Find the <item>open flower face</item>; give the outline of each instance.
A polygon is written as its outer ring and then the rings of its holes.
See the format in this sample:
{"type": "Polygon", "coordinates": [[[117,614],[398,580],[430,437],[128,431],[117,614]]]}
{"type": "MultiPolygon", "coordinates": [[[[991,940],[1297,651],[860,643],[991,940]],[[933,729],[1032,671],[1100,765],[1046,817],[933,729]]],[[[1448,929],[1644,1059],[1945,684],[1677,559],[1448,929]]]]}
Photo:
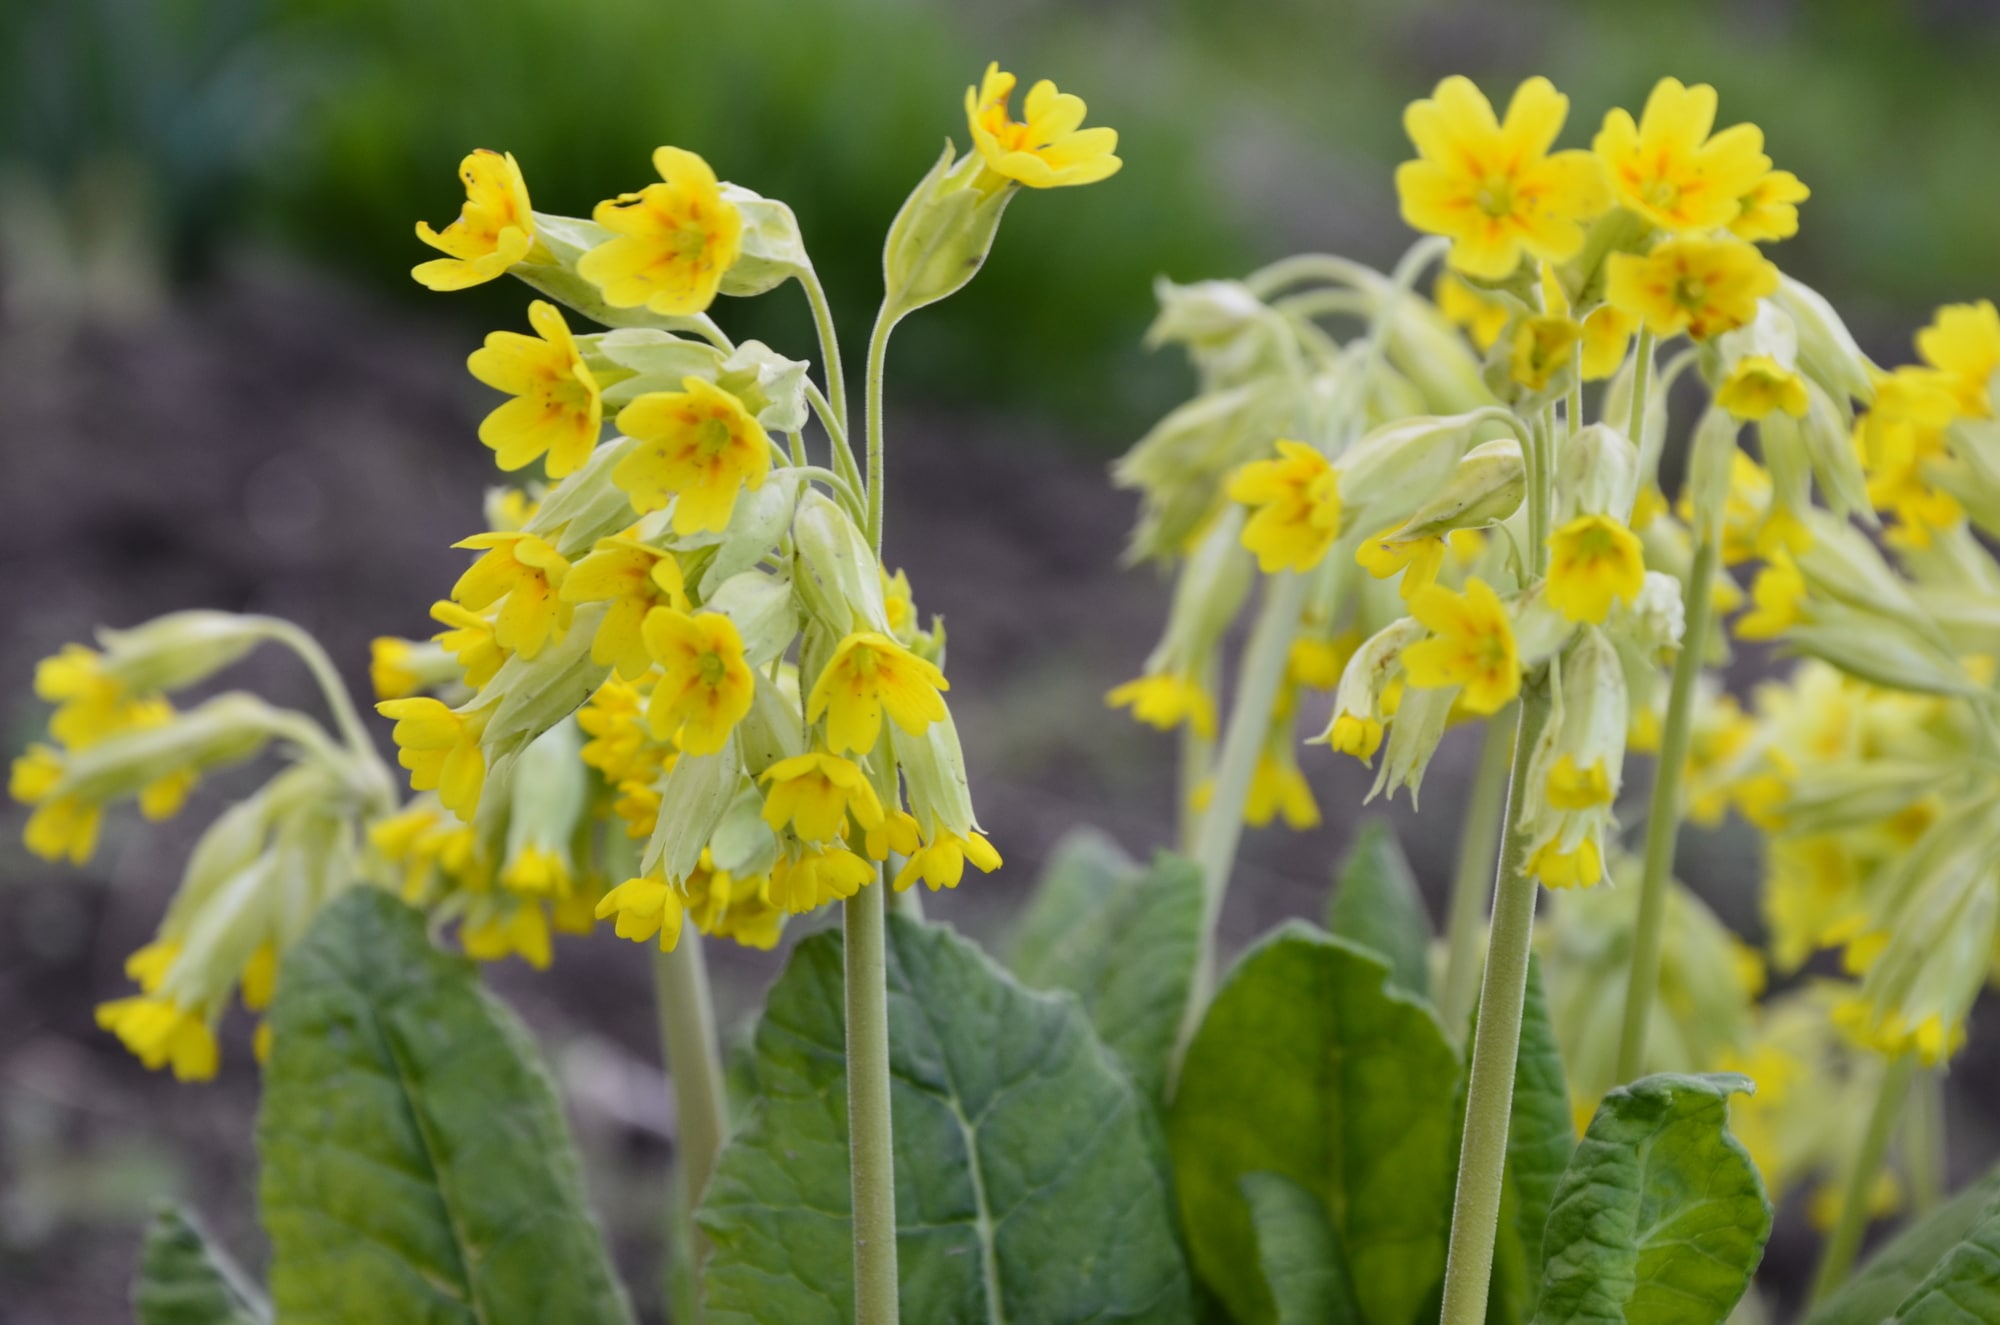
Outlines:
{"type": "Polygon", "coordinates": [[[689,376],[680,392],[656,392],[640,396],[618,414],[617,427],[641,443],[614,469],[613,482],[628,494],[637,513],[659,510],[674,499],[673,529],[677,536],[724,530],[742,488],[760,488],[771,465],[770,442],[765,430],[734,395],[705,380],[689,376]]]}
{"type": "Polygon", "coordinates": [[[1600,166],[1588,151],[1549,152],[1566,119],[1568,101],[1545,78],[1530,78],[1518,88],[1500,122],[1483,93],[1468,79],[1455,76],[1441,81],[1432,99],[1414,102],[1405,113],[1405,127],[1420,157],[1397,168],[1396,184],[1404,219],[1416,229],[1452,238],[1450,266],[1469,275],[1498,281],[1512,273],[1524,254],[1552,262],[1565,261],[1582,247],[1581,223],[1604,211],[1610,202],[1600,166]]]}
{"type": "Polygon", "coordinates": [[[1658,227],[1671,232],[1703,231],[1731,224],[1772,166],[1759,128],[1745,123],[1711,135],[1717,108],[1716,89],[1703,83],[1690,88],[1672,78],[1664,78],[1653,88],[1637,124],[1622,107],[1609,112],[1593,146],[1605,165],[1619,204],[1658,227]]]}
{"type": "Polygon", "coordinates": [[[1001,69],[990,63],[979,88],[967,88],[966,109],[972,139],[988,170],[1004,178],[1035,189],[1091,184],[1118,172],[1123,162],[1115,155],[1118,133],[1109,127],[1080,128],[1087,110],[1083,99],[1061,92],[1047,79],[1039,81],[1030,89],[1024,102],[1024,121],[1012,120],[1009,105],[1017,78],[1001,69]]]}
{"type": "Polygon", "coordinates": [[[1681,238],[1662,241],[1645,255],[1615,253],[1607,262],[1607,299],[1613,306],[1638,319],[1657,336],[1665,337],[1684,332],[1701,341],[1753,321],[1758,300],[1777,291],[1780,281],[1778,270],[1749,243],[1734,239],[1681,238]]]}
{"type": "Polygon", "coordinates": [[[790,823],[799,837],[807,841],[833,841],[842,835],[850,814],[865,832],[882,828],[886,819],[882,804],[861,767],[846,758],[815,752],[810,752],[775,763],[759,779],[767,786],[763,818],[774,830],[790,823]]]}
{"type": "Polygon", "coordinates": [[[422,263],[411,271],[416,281],[435,291],[454,291],[493,280],[527,257],[534,243],[534,226],[528,192],[520,169],[512,155],[480,149],[466,156],[459,166],[467,197],[460,216],[439,233],[426,222],[417,222],[416,233],[422,241],[450,256],[422,263]]]}
{"type": "Polygon", "coordinates": [[[810,693],[807,711],[808,722],[826,721],[827,746],[835,753],[872,751],[878,741],[884,712],[907,734],[919,735],[948,714],[940,692],[950,687],[941,670],[888,637],[874,632],[860,632],[843,638],[810,693]]]}
{"type": "Polygon", "coordinates": [[[538,299],[529,306],[529,321],[538,335],[531,337],[501,330],[489,334],[483,347],[469,356],[468,369],[479,382],[515,397],[490,413],[479,427],[480,440],[495,452],[500,469],[514,472],[546,454],[548,476],[553,479],[564,477],[582,464],[596,444],[601,429],[602,405],[597,383],[582,358],[561,312],[552,304],[538,299]]]}
{"type": "Polygon", "coordinates": [[[417,791],[436,790],[442,804],[468,822],[477,809],[484,783],[486,768],[481,743],[488,715],[484,712],[462,713],[431,697],[417,697],[378,703],[376,711],[395,722],[392,736],[399,749],[399,763],[411,773],[411,787],[417,791]]]}
{"type": "Polygon", "coordinates": [[[1464,687],[1460,702],[1468,711],[1484,714],[1496,713],[1519,693],[1520,675],[1515,639],[1505,605],[1483,580],[1469,579],[1463,595],[1433,584],[1414,596],[1410,604],[1411,615],[1431,632],[1431,638],[1406,648],[1401,659],[1410,684],[1421,688],[1464,687]]]}
{"type": "Polygon", "coordinates": [[[740,254],[742,217],[735,205],[722,196],[716,176],[704,159],[690,151],[664,146],[655,150],[653,162],[663,182],[597,204],[592,218],[616,236],[586,253],[578,262],[577,272],[600,288],[607,303],[616,308],[644,308],[665,316],[688,316],[704,312],[717,297],[721,280],[740,254]]]}
{"type": "Polygon", "coordinates": [[[646,646],[665,673],[655,684],[646,714],[654,740],[674,739],[683,753],[696,756],[718,753],[753,702],[755,680],[744,659],[743,642],[734,623],[720,613],[705,612],[692,616],[663,606],[649,613],[642,628],[646,646]]]}
{"type": "Polygon", "coordinates": [[[1243,529],[1242,544],[1256,555],[1261,569],[1268,574],[1283,570],[1307,571],[1319,563],[1340,531],[1341,505],[1338,473],[1318,449],[1297,441],[1278,440],[1279,458],[1250,462],[1238,468],[1228,481],[1227,494],[1231,500],[1257,508],[1243,529]]]}
{"type": "Polygon", "coordinates": [[[576,562],[563,581],[562,598],[571,603],[602,601],[610,603],[593,639],[592,659],[600,665],[614,665],[625,680],[634,682],[651,668],[653,661],[642,635],[643,622],[653,607],[666,606],[685,611],[689,606],[682,571],[672,553],[641,541],[629,533],[599,540],[591,553],[576,562]]]}
{"type": "Polygon", "coordinates": [[[1605,515],[1584,515],[1567,524],[1550,537],[1551,556],[1548,577],[1548,601],[1570,621],[1600,623],[1608,616],[1613,600],[1633,603],[1645,581],[1644,549],[1636,535],[1617,521],[1605,515]]]}
{"type": "Polygon", "coordinates": [[[523,533],[490,532],[459,541],[455,547],[482,550],[484,554],[460,577],[451,594],[456,603],[475,612],[483,612],[496,603],[501,604],[494,626],[494,640],[501,649],[532,659],[567,627],[571,609],[558,596],[570,564],[544,539],[523,533]]]}

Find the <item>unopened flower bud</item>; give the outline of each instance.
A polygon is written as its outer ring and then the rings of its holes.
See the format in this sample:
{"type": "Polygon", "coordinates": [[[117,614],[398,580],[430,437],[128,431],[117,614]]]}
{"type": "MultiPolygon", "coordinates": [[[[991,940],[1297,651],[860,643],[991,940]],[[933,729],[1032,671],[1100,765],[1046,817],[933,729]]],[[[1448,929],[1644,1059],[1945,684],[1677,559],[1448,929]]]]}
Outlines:
{"type": "Polygon", "coordinates": [[[720,293],[737,297],[761,295],[812,268],[794,214],[788,205],[732,183],[721,182],[718,189],[723,199],[734,206],[741,220],[738,255],[720,279],[720,293]]]}
{"type": "Polygon", "coordinates": [[[1770,299],[1790,317],[1797,339],[1799,366],[1836,400],[1853,399],[1868,403],[1874,401],[1874,365],[1862,351],[1832,306],[1817,292],[1787,276],[1770,299]]]}
{"type": "Polygon", "coordinates": [[[1691,508],[1695,537],[1702,542],[1719,541],[1722,535],[1722,518],[1730,490],[1730,483],[1740,424],[1725,410],[1712,405],[1699,421],[1691,444],[1686,483],[1686,496],[1691,508]]]}
{"type": "Polygon", "coordinates": [[[1557,473],[1559,524],[1587,515],[1605,515],[1622,523],[1629,520],[1637,490],[1640,459],[1635,445],[1621,430],[1600,422],[1579,429],[1562,442],[1557,473]]]}
{"type": "Polygon", "coordinates": [[[976,152],[954,163],[955,149],[948,141],[940,158],[903,204],[890,228],[884,252],[885,316],[892,320],[957,292],[975,276],[989,253],[1002,216],[1018,186],[984,171],[982,157],[976,152]],[[977,186],[984,180],[998,180],[1000,187],[990,189],[977,186]]]}
{"type": "Polygon", "coordinates": [[[100,669],[129,692],[139,694],[171,692],[203,681],[238,660],[270,635],[273,623],[267,619],[218,611],[192,610],[167,614],[128,630],[99,629],[98,638],[103,650],[100,669]]]}
{"type": "Polygon", "coordinates": [[[1402,526],[1381,541],[1392,544],[1444,536],[1457,530],[1482,528],[1505,520],[1519,508],[1525,489],[1525,467],[1519,440],[1507,436],[1480,444],[1465,453],[1441,491],[1411,514],[1402,526]]]}
{"type": "Polygon", "coordinates": [[[948,712],[944,718],[930,724],[921,735],[913,736],[892,723],[890,727],[894,750],[907,789],[911,811],[928,833],[938,826],[962,838],[978,829],[962,751],[954,723],[948,712]]]}
{"type": "Polygon", "coordinates": [[[1486,416],[1476,411],[1464,415],[1408,417],[1372,430],[1336,459],[1341,505],[1353,513],[1358,528],[1381,528],[1404,519],[1443,485],[1465,455],[1486,416]]]}
{"type": "Polygon", "coordinates": [[[713,755],[681,755],[659,784],[661,799],[658,821],[641,861],[641,874],[663,873],[669,879],[685,879],[696,867],[718,824],[745,784],[739,745],[732,739],[713,755]]]}

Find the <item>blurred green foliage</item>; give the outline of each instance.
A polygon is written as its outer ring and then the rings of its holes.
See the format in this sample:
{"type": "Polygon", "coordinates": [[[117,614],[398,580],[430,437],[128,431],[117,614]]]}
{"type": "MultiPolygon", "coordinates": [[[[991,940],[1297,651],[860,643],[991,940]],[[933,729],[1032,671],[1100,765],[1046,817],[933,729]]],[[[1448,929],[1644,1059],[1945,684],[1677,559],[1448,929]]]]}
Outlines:
{"type": "MultiPolygon", "coordinates": [[[[405,272],[424,255],[410,227],[456,214],[456,160],[473,145],[515,151],[540,209],[585,214],[597,199],[646,182],[650,148],[669,141],[703,152],[723,175],[793,204],[856,350],[879,289],[879,238],[947,134],[965,141],[960,99],[988,58],[1086,95],[1095,121],[1119,127],[1128,168],[1106,186],[1017,203],[986,273],[961,297],[925,313],[896,344],[898,383],[923,395],[1060,419],[1065,432],[1112,447],[1185,388],[1176,366],[1139,350],[1153,275],[1218,276],[1301,246],[1328,246],[1386,263],[1401,245],[1388,167],[1404,154],[1399,108],[1447,72],[1470,72],[1499,100],[1526,73],[1547,72],[1574,100],[1569,140],[1584,141],[1608,104],[1637,105],[1661,73],[1718,84],[1726,118],[1764,124],[1775,156],[1814,186],[1803,235],[1779,259],[1852,309],[1863,332],[1899,339],[1927,303],[1992,293],[2000,176],[1991,166],[2000,7],[1963,0],[1518,0],[1507,5],[1466,0],[1103,0],[1087,6],[1030,0],[944,6],[917,0],[15,0],[0,7],[0,160],[65,190],[106,156],[142,165],[164,250],[187,273],[252,233],[417,300],[405,272]]],[[[792,292],[724,312],[733,327],[801,352],[811,342],[801,300],[792,292]]],[[[479,328],[520,322],[521,292],[498,285],[430,308],[479,328]]]]}

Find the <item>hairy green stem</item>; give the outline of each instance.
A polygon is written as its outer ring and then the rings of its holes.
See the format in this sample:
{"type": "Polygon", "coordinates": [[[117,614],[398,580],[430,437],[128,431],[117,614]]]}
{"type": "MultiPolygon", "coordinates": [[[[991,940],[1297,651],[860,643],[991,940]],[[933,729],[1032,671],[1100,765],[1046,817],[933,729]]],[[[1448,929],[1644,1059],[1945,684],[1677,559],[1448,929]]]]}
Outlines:
{"type": "MultiPolygon", "coordinates": [[[[685,1208],[691,1216],[707,1184],[729,1129],[721,1059],[700,932],[688,923],[673,950],[654,954],[654,983],[665,1062],[675,1094],[678,1156],[685,1208]]],[[[697,1269],[705,1256],[706,1248],[698,1237],[694,1244],[697,1269]]]]}
{"type": "Polygon", "coordinates": [[[1643,429],[1648,402],[1649,380],[1654,352],[1654,338],[1651,331],[1642,326],[1637,335],[1627,438],[1636,446],[1642,446],[1643,429]]]}
{"type": "Polygon", "coordinates": [[[863,888],[844,903],[846,1050],[856,1315],[857,1325],[895,1325],[899,1318],[898,1273],[885,952],[885,883],[863,888]]]}
{"type": "Polygon", "coordinates": [[[303,661],[321,691],[342,740],[379,788],[379,798],[387,809],[394,805],[396,780],[382,759],[360,717],[350,692],[326,652],[312,635],[291,622],[278,617],[258,617],[269,639],[289,649],[303,661]]]}
{"type": "Polygon", "coordinates": [[[1848,1174],[1839,1216],[1826,1244],[1812,1287],[1808,1304],[1821,1301],[1848,1276],[1869,1220],[1870,1196],[1885,1159],[1897,1118],[1918,1064],[1914,1055],[1906,1053],[1891,1061],[1885,1069],[1880,1088],[1861,1147],[1848,1174]]]}
{"type": "Polygon", "coordinates": [[[829,302],[815,270],[808,266],[799,278],[810,305],[824,362],[823,369],[831,410],[844,432],[848,421],[844,371],[837,333],[829,302]]]}
{"type": "Polygon", "coordinates": [[[1942,1204],[1946,1183],[1947,1154],[1942,1069],[1927,1068],[1916,1075],[1904,1126],[1904,1144],[1910,1183],[1912,1214],[1921,1218],[1942,1204]]]}
{"type": "Polygon", "coordinates": [[[1526,870],[1530,834],[1517,809],[1535,746],[1550,715],[1552,699],[1546,671],[1523,682],[1507,800],[1507,829],[1495,885],[1493,915],[1474,1039],[1440,1325],[1484,1325],[1500,1211],[1508,1133],[1539,884],[1526,870]]]}
{"type": "Polygon", "coordinates": [[[1633,943],[1615,1080],[1628,1083],[1642,1072],[1653,1001],[1658,985],[1666,906],[1682,812],[1682,787],[1688,755],[1697,682],[1703,666],[1719,552],[1712,521],[1698,518],[1695,523],[1696,546],[1686,592],[1684,635],[1674,667],[1650,802],[1633,943]]]}
{"type": "Polygon", "coordinates": [[[888,342],[897,320],[885,305],[872,330],[867,353],[865,388],[865,405],[867,433],[866,535],[879,557],[881,549],[884,507],[883,384],[888,342]]]}
{"type": "Polygon", "coordinates": [[[1438,1007],[1447,1028],[1455,1035],[1462,1032],[1473,1009],[1483,965],[1482,938],[1506,806],[1513,752],[1512,733],[1518,719],[1511,707],[1490,718],[1484,726],[1481,753],[1463,821],[1446,925],[1446,963],[1438,1007]]]}

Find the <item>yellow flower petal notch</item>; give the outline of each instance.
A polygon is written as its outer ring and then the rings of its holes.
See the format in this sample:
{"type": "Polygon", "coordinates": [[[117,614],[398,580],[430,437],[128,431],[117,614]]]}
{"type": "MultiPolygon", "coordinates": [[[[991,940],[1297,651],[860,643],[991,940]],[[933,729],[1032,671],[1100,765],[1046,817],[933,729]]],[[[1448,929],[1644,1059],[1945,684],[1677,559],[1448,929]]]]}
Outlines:
{"type": "Polygon", "coordinates": [[[1494,714],[1519,694],[1520,678],[1516,641],[1505,606],[1486,582],[1472,577],[1462,594],[1431,584],[1410,601],[1411,615],[1432,633],[1430,638],[1410,646],[1402,654],[1403,668],[1410,684],[1419,688],[1464,687],[1459,702],[1468,712],[1494,714]]]}
{"type": "Polygon", "coordinates": [[[1397,167],[1395,181],[1404,220],[1415,229],[1451,238],[1450,267],[1464,274],[1490,280],[1504,279],[1515,270],[1524,254],[1551,262],[1565,261],[1581,248],[1584,222],[1608,209],[1610,197],[1599,162],[1587,151],[1549,152],[1567,117],[1568,101],[1546,78],[1529,78],[1517,88],[1503,120],[1497,121],[1488,98],[1468,79],[1455,75],[1440,82],[1431,99],[1415,101],[1405,112],[1404,126],[1420,157],[1397,167]]]}
{"type": "Polygon", "coordinates": [[[756,679],[745,661],[743,641],[733,621],[719,613],[705,612],[693,616],[670,608],[654,608],[641,627],[646,646],[665,674],[654,683],[647,710],[648,727],[655,740],[674,740],[682,752],[695,756],[714,754],[724,747],[735,727],[751,707],[756,679]]]}
{"type": "Polygon", "coordinates": [[[801,840],[831,842],[843,836],[850,814],[866,833],[884,829],[886,819],[883,807],[865,772],[851,760],[823,753],[811,752],[779,761],[764,772],[759,780],[768,786],[762,817],[774,831],[790,823],[801,840]]]}
{"type": "Polygon", "coordinates": [[[826,720],[826,743],[834,754],[872,751],[878,741],[884,712],[905,732],[916,737],[948,714],[940,692],[949,689],[949,683],[939,668],[879,632],[858,632],[842,639],[808,695],[807,722],[826,720]]]}
{"type": "Polygon", "coordinates": [[[664,606],[685,612],[689,607],[682,570],[672,553],[640,541],[631,531],[599,540],[591,552],[573,565],[562,583],[561,597],[570,604],[601,601],[610,603],[593,639],[592,660],[602,666],[615,666],[623,679],[636,682],[654,663],[642,634],[643,623],[653,608],[664,606]]]}
{"type": "Polygon", "coordinates": [[[1755,318],[1757,301],[1779,289],[1779,270],[1748,243],[1737,239],[1677,238],[1657,243],[1648,254],[1613,253],[1607,263],[1607,298],[1612,306],[1644,323],[1657,337],[1667,337],[1684,331],[1699,341],[1747,324],[1755,318]]]}
{"type": "Polygon", "coordinates": [[[677,945],[684,925],[685,907],[681,898],[664,880],[655,876],[642,876],[626,880],[598,900],[594,912],[597,919],[615,918],[615,931],[618,937],[643,943],[658,935],[659,951],[672,952],[677,945]]]}
{"type": "Polygon", "coordinates": [[[1051,80],[1039,80],[1027,93],[1023,109],[1025,121],[1012,120],[1009,105],[1017,80],[1013,74],[1001,71],[996,63],[990,63],[979,87],[968,87],[965,100],[970,134],[987,170],[1030,188],[1051,188],[1091,184],[1111,177],[1123,164],[1116,154],[1118,132],[1107,127],[1081,128],[1087,106],[1079,96],[1059,92],[1051,80]]]}
{"type": "Polygon", "coordinates": [[[969,863],[984,873],[991,873],[1003,864],[1000,855],[983,834],[975,830],[962,835],[940,828],[918,851],[912,854],[894,881],[894,890],[901,893],[920,878],[932,892],[942,889],[955,889],[962,879],[965,865],[969,863]]]}
{"type": "Polygon", "coordinates": [[[1660,79],[1649,96],[1638,123],[1621,107],[1608,112],[1593,145],[1607,172],[1618,203],[1663,230],[1671,232],[1704,231],[1726,226],[1736,219],[1744,202],[1772,167],[1763,151],[1763,131],[1751,124],[1738,124],[1711,136],[1717,109],[1716,89],[1703,83],[1688,87],[1672,77],[1660,79]]]}
{"type": "Polygon", "coordinates": [[[1786,368],[1769,355],[1749,355],[1737,361],[1715,394],[1715,403],[1741,420],[1762,420],[1778,410],[1794,418],[1804,418],[1810,405],[1806,383],[1796,370],[1786,368]]]}
{"type": "Polygon", "coordinates": [[[680,392],[652,392],[636,398],[617,415],[617,428],[640,443],[616,465],[612,481],[629,496],[635,511],[643,515],[674,502],[673,529],[677,536],[724,530],[742,489],[760,489],[771,466],[771,446],[767,433],[736,396],[701,378],[687,377],[680,392]]]}
{"type": "Polygon", "coordinates": [[[450,256],[421,263],[412,270],[413,279],[435,291],[454,291],[493,280],[527,257],[536,242],[531,206],[523,175],[512,155],[479,148],[461,160],[459,171],[467,196],[460,215],[440,233],[421,220],[416,225],[417,238],[450,256]]]}
{"type": "Polygon", "coordinates": [[[399,749],[399,764],[409,771],[412,790],[437,792],[440,802],[468,823],[478,807],[486,770],[481,741],[489,715],[486,711],[467,713],[454,710],[435,698],[417,697],[377,703],[377,712],[395,722],[392,737],[399,749]]]}
{"type": "Polygon", "coordinates": [[[739,257],[743,224],[739,209],[722,195],[715,173],[702,157],[682,149],[666,146],[656,149],[652,161],[663,182],[597,204],[592,218],[617,236],[588,251],[577,263],[579,274],[600,288],[607,304],[615,308],[645,308],[663,316],[688,316],[704,312],[716,298],[722,278],[739,257]]]}
{"type": "Polygon", "coordinates": [[[1727,227],[1736,237],[1753,242],[1766,242],[1791,238],[1799,229],[1798,204],[1810,198],[1810,189],[1789,170],[1771,170],[1766,173],[1740,201],[1740,211],[1727,227]]]}
{"type": "Polygon", "coordinates": [[[1984,418],[1993,417],[1992,378],[2000,369],[2000,313],[1991,301],[1983,300],[1976,303],[1941,306],[1931,324],[1917,333],[1916,342],[1920,356],[1942,375],[1959,414],[1967,417],[1984,418]]]}
{"type": "Polygon", "coordinates": [[[1268,574],[1284,570],[1308,571],[1322,560],[1340,530],[1341,505],[1338,473],[1322,453],[1306,443],[1282,439],[1275,442],[1279,458],[1249,462],[1239,467],[1229,478],[1225,493],[1232,500],[1255,509],[1242,531],[1242,545],[1256,555],[1261,569],[1268,574]]]}
{"type": "Polygon", "coordinates": [[[1547,601],[1572,622],[1602,623],[1608,615],[1614,599],[1631,605],[1644,585],[1645,567],[1642,543],[1632,531],[1608,515],[1582,515],[1555,532],[1549,539],[1551,557],[1547,580],[1547,601]]]}
{"type": "Polygon", "coordinates": [[[496,452],[496,462],[502,471],[516,471],[546,455],[547,476],[556,480],[576,471],[596,445],[602,426],[602,403],[598,385],[584,361],[562,315],[554,304],[537,299],[530,304],[528,316],[535,337],[507,331],[494,331],[468,359],[469,372],[481,383],[515,397],[489,413],[478,428],[481,442],[496,452]]]}
{"type": "Polygon", "coordinates": [[[499,602],[492,638],[499,648],[531,659],[567,629],[572,610],[559,596],[569,564],[552,545],[537,536],[516,532],[487,532],[462,540],[452,546],[484,552],[461,576],[451,591],[451,599],[472,612],[484,612],[499,602]]]}
{"type": "Polygon", "coordinates": [[[1184,723],[1190,724],[1195,734],[1203,739],[1213,739],[1216,731],[1215,703],[1203,686],[1191,676],[1173,673],[1144,675],[1115,687],[1106,696],[1107,705],[1115,708],[1129,708],[1136,720],[1163,731],[1173,730],[1184,723]]]}

